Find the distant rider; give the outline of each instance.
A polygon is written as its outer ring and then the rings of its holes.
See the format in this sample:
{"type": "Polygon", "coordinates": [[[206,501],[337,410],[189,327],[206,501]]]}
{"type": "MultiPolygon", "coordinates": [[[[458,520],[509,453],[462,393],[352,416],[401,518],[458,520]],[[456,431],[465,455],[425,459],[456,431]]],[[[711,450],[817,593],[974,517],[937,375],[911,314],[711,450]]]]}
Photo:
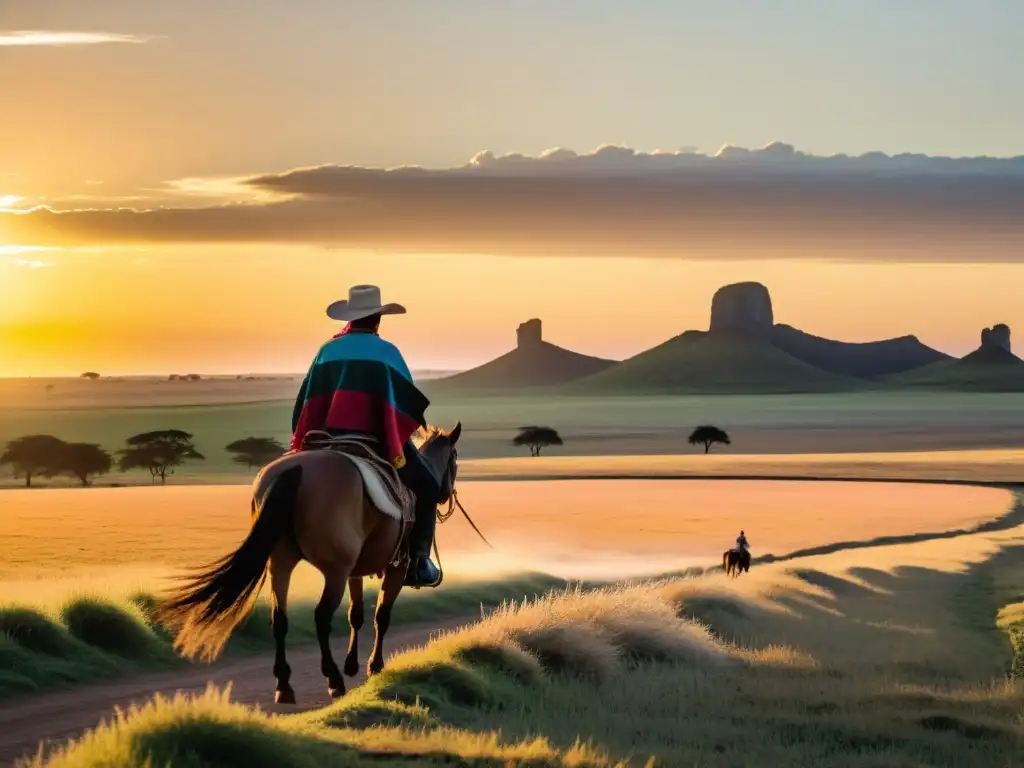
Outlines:
{"type": "Polygon", "coordinates": [[[745,535],[745,532],[741,530],[740,534],[736,540],[736,548],[738,552],[742,554],[744,553],[749,555],[749,543],[745,535]]]}

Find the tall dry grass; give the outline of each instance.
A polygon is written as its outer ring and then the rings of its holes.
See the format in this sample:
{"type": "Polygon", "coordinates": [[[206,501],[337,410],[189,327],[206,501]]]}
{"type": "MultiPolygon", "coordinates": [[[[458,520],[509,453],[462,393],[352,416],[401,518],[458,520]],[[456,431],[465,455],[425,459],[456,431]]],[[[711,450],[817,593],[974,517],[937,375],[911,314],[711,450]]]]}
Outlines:
{"type": "Polygon", "coordinates": [[[1010,598],[1021,594],[1024,526],[904,544],[853,549],[758,567],[734,582],[719,575],[638,581],[594,591],[563,589],[540,598],[502,603],[479,622],[391,660],[388,670],[330,707],[313,712],[274,718],[231,706],[213,693],[198,702],[162,703],[129,717],[54,759],[52,765],[220,765],[358,765],[365,764],[745,766],[1017,765],[1024,753],[1024,681],[1011,677],[1012,648],[1004,628],[1018,610],[1010,598]]]}
{"type": "MultiPolygon", "coordinates": [[[[160,596],[149,592],[128,592],[118,595],[79,590],[68,592],[59,591],[42,603],[31,602],[32,592],[17,602],[0,599],[0,696],[9,699],[25,694],[117,677],[144,670],[163,669],[186,665],[173,651],[173,636],[154,619],[160,596]]],[[[404,594],[393,613],[394,626],[471,615],[524,595],[539,595],[566,582],[540,574],[519,574],[500,581],[457,580],[442,592],[404,594]]],[[[258,601],[253,611],[246,617],[229,640],[226,651],[230,656],[273,649],[269,603],[265,598],[258,601]]],[[[298,599],[290,605],[289,647],[315,642],[314,601],[298,599]]],[[[364,596],[371,606],[376,598],[376,586],[370,583],[364,596]]]]}

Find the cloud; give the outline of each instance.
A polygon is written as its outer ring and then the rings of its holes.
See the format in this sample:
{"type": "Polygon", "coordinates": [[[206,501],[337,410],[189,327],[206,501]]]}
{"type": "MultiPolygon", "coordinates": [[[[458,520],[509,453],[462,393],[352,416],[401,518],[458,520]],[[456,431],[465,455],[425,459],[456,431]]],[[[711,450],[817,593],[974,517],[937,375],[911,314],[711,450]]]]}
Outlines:
{"type": "Polygon", "coordinates": [[[16,267],[32,269],[39,269],[52,267],[51,263],[38,260],[17,260],[12,263],[16,267]]]}
{"type": "Polygon", "coordinates": [[[329,165],[231,179],[187,180],[168,185],[170,196],[192,193],[200,202],[189,207],[56,209],[38,207],[29,213],[0,215],[0,231],[10,232],[20,242],[59,245],[173,243],[294,243],[438,253],[489,253],[505,255],[597,255],[702,258],[853,258],[864,260],[1024,261],[1024,158],[947,158],[916,154],[810,155],[779,141],[757,150],[728,146],[711,155],[687,150],[646,153],[611,144],[585,154],[558,148],[535,157],[481,152],[462,166],[440,170],[409,166],[387,169],[329,165]],[[201,200],[224,193],[218,205],[201,200]]]}
{"type": "Polygon", "coordinates": [[[139,44],[148,42],[154,39],[148,36],[97,31],[21,30],[23,31],[0,31],[0,46],[54,46],[59,47],[118,43],[139,44]]]}

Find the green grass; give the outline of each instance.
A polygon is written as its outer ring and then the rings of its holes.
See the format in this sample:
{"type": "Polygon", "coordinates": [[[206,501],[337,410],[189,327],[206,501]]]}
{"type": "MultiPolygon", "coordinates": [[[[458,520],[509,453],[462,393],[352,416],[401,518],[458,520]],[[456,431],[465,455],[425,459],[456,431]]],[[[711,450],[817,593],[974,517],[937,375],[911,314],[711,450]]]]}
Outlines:
{"type": "Polygon", "coordinates": [[[291,404],[280,402],[265,403],[141,408],[107,408],[62,410],[28,410],[0,409],[0,444],[24,434],[52,433],[66,441],[98,443],[111,452],[124,447],[126,439],[136,434],[156,429],[175,428],[194,434],[200,451],[207,456],[207,461],[188,464],[177,471],[183,475],[240,474],[240,469],[224,449],[229,442],[251,435],[274,437],[286,443],[290,437],[291,404]]]}
{"type": "Polygon", "coordinates": [[[13,605],[0,608],[0,695],[7,697],[117,676],[140,670],[172,667],[176,662],[168,637],[160,635],[134,604],[109,602],[99,598],[76,598],[64,605],[56,615],[51,616],[30,607],[13,605]]]}
{"type": "MultiPolygon", "coordinates": [[[[6,697],[64,687],[72,684],[98,681],[145,670],[169,669],[187,664],[173,653],[172,637],[153,620],[157,597],[141,594],[117,603],[97,596],[74,597],[52,614],[25,605],[0,606],[0,696],[6,697]]],[[[526,574],[503,581],[471,583],[447,587],[428,593],[413,592],[401,596],[393,614],[393,624],[397,626],[463,616],[471,618],[512,599],[541,594],[566,582],[539,574],[526,574]]],[[[273,648],[269,606],[262,600],[236,630],[226,648],[227,655],[261,652],[273,648]]],[[[312,604],[295,603],[290,608],[289,646],[315,642],[312,604]]],[[[378,591],[369,584],[364,598],[371,607],[378,591]]],[[[338,616],[344,617],[344,606],[338,616]]]]}
{"type": "Polygon", "coordinates": [[[561,387],[567,393],[587,394],[614,393],[643,394],[715,393],[734,394],[812,393],[862,390],[873,387],[863,381],[826,372],[804,362],[769,344],[743,338],[688,332],[609,369],[561,387]]]}
{"type": "Polygon", "coordinates": [[[1024,361],[999,349],[977,350],[962,359],[945,360],[889,377],[886,382],[890,386],[916,389],[977,392],[1024,392],[1024,361]]]}
{"type": "MultiPolygon", "coordinates": [[[[835,435],[831,443],[843,450],[897,450],[962,447],[969,430],[991,436],[1021,424],[1020,395],[993,393],[860,392],[856,393],[803,395],[515,397],[442,397],[429,407],[428,416],[434,423],[450,426],[460,419],[465,427],[459,454],[465,458],[520,456],[527,452],[510,444],[520,425],[536,423],[553,425],[567,440],[556,452],[560,455],[637,452],[671,453],[692,451],[684,436],[698,423],[722,425],[734,438],[733,452],[787,452],[788,435],[813,434],[821,441],[827,433],[835,435]]],[[[265,402],[256,404],[146,408],[101,408],[70,410],[0,409],[0,444],[25,434],[50,433],[67,441],[97,442],[112,452],[120,449],[128,436],[153,429],[176,428],[193,433],[198,448],[208,460],[184,465],[168,482],[209,481],[247,482],[255,474],[235,465],[223,446],[249,434],[289,440],[291,403],[265,402]]],[[[115,481],[150,482],[143,472],[126,477],[114,475],[98,480],[99,485],[115,481]]],[[[801,450],[835,450],[824,443],[818,449],[805,444],[801,450]]],[[[11,483],[6,466],[0,469],[0,480],[11,483]]],[[[973,445],[997,445],[981,437],[973,445]]],[[[64,479],[41,484],[69,483],[64,479]]]]}

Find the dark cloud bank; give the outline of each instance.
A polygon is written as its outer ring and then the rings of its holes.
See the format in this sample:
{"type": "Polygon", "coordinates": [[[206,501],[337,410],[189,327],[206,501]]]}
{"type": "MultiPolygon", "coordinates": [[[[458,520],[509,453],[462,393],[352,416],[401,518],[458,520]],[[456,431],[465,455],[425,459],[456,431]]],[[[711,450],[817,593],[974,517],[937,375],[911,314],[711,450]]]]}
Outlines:
{"type": "Polygon", "coordinates": [[[388,170],[329,165],[245,178],[242,182],[254,191],[282,196],[266,204],[187,208],[83,210],[59,212],[47,209],[0,217],[0,229],[11,241],[29,244],[221,243],[296,243],[440,252],[470,252],[504,254],[645,255],[727,258],[796,257],[939,261],[1024,261],[1024,158],[950,158],[913,155],[810,156],[778,142],[756,151],[728,146],[713,156],[690,153],[639,153],[623,147],[605,147],[586,155],[556,149],[537,158],[482,153],[462,167],[440,170],[407,167],[388,170]]]}

